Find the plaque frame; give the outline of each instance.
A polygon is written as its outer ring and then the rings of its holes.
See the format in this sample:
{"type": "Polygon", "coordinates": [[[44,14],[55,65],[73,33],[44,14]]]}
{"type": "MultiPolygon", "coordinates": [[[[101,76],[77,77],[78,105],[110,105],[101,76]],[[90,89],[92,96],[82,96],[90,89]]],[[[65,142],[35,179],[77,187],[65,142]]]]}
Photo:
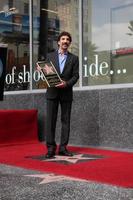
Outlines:
{"type": "Polygon", "coordinates": [[[55,67],[51,61],[39,61],[36,63],[41,69],[41,73],[42,73],[44,78],[46,82],[48,87],[54,87],[59,84],[62,83],[62,80],[59,75],[55,67]]]}

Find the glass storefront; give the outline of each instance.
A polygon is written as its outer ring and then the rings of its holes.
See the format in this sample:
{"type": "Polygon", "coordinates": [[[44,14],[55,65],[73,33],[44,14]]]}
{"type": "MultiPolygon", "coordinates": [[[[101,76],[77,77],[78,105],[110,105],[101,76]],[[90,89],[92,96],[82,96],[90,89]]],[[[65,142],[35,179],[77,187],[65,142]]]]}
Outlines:
{"type": "Polygon", "coordinates": [[[99,0],[101,1],[95,0],[84,0],[83,3],[83,63],[83,67],[82,71],[83,77],[82,81],[83,86],[96,85],[124,83],[133,83],[133,71],[132,67],[133,61],[133,14],[132,16],[133,10],[133,0],[128,1],[120,0],[99,0]]]}
{"type": "MultiPolygon", "coordinates": [[[[73,54],[79,55],[79,24],[78,26],[79,18],[79,4],[78,0],[47,0],[43,0],[37,1],[39,0],[33,0],[33,20],[34,18],[33,25],[33,59],[34,67],[38,60],[44,60],[46,57],[47,53],[48,53],[57,49],[58,48],[57,43],[57,39],[58,35],[61,31],[66,30],[71,33],[72,37],[72,44],[69,49],[73,54]]],[[[36,76],[33,77],[33,88],[45,88],[45,83],[42,76],[37,73],[36,71],[36,76]]]]}
{"type": "Polygon", "coordinates": [[[14,0],[2,0],[0,3],[0,47],[4,45],[7,45],[7,56],[6,73],[5,90],[8,91],[21,90],[25,90],[29,89],[29,83],[27,74],[24,74],[26,70],[28,74],[29,72],[29,53],[30,55],[29,46],[29,1],[27,0],[20,0],[22,1],[14,0]]]}
{"type": "Polygon", "coordinates": [[[0,0],[0,49],[4,44],[7,49],[6,80],[5,89],[7,91],[37,89],[41,89],[47,87],[42,76],[36,69],[36,62],[39,60],[44,60],[48,52],[54,51],[57,47],[57,37],[60,32],[64,30],[71,33],[73,41],[69,50],[73,53],[79,56],[80,64],[80,70],[81,74],[80,79],[80,87],[77,83],[76,87],[79,87],[85,88],[89,86],[100,85],[120,84],[133,83],[133,71],[132,67],[133,61],[133,0],[110,0],[53,0],[0,0]]]}

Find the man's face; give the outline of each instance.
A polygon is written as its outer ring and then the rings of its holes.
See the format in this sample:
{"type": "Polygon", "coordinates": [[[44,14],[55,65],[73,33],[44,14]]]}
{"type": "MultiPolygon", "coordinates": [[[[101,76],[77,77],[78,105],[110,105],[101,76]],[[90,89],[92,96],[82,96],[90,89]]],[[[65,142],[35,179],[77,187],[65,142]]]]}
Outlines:
{"type": "Polygon", "coordinates": [[[70,45],[71,41],[70,43],[70,40],[68,36],[62,36],[58,42],[59,48],[63,50],[67,50],[70,45]]]}

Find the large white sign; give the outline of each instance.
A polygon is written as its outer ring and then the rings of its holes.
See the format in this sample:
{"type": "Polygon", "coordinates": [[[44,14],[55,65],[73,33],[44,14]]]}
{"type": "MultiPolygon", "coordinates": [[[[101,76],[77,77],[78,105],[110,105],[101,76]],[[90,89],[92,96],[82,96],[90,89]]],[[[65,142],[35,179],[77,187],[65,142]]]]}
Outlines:
{"type": "MultiPolygon", "coordinates": [[[[12,69],[11,73],[6,74],[6,80],[5,78],[6,84],[14,84],[17,78],[18,83],[28,83],[33,78],[34,81],[37,82],[41,80],[45,80],[43,73],[42,73],[36,70],[32,72],[34,73],[32,74],[25,68],[29,68],[25,66],[27,65],[23,65],[22,69],[23,69],[22,71],[17,74],[16,72],[17,70],[16,66],[13,66],[12,69]]],[[[93,56],[95,57],[94,62],[89,65],[90,64],[83,64],[83,77],[96,77],[100,75],[101,76],[113,75],[114,73],[114,71],[110,69],[110,67],[108,63],[104,61],[100,62],[99,63],[99,58],[97,54],[93,56]]],[[[117,69],[116,73],[119,74],[123,73],[124,74],[126,73],[126,69],[122,67],[121,69],[117,69]]],[[[84,60],[87,61],[87,57],[84,57],[84,60]]]]}
{"type": "MultiPolygon", "coordinates": [[[[96,77],[100,75],[101,76],[106,76],[110,74],[111,75],[115,74],[114,73],[114,71],[111,69],[110,68],[109,64],[105,61],[99,62],[99,57],[96,53],[96,55],[94,55],[94,62],[89,65],[90,64],[84,64],[83,67],[83,77],[96,77]]],[[[126,69],[125,68],[121,66],[121,69],[117,69],[117,71],[115,71],[116,74],[121,74],[121,73],[125,74],[126,73],[126,69]]],[[[84,59],[86,62],[88,58],[86,57],[84,57],[84,59]]]]}

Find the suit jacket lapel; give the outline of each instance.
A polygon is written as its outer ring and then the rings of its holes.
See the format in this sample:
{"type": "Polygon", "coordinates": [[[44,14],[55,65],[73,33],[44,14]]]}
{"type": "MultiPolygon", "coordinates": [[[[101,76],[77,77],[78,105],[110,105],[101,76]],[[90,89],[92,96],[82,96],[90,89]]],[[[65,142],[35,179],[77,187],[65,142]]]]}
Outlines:
{"type": "Polygon", "coordinates": [[[52,62],[56,69],[59,74],[60,74],[59,64],[58,55],[58,51],[55,51],[55,53],[53,57],[52,62]]]}

